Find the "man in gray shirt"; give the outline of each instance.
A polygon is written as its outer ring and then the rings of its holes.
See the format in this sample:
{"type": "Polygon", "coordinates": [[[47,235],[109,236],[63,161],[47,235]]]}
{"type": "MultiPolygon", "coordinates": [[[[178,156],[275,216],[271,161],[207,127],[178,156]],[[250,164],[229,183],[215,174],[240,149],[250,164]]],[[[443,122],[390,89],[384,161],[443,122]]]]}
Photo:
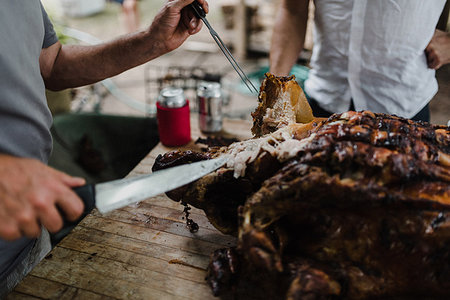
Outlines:
{"type": "MultiPolygon", "coordinates": [[[[194,0],[169,0],[157,15],[148,29],[121,37],[113,41],[93,46],[61,46],[40,0],[28,0],[26,1],[3,1],[0,5],[0,88],[0,298],[16,285],[21,279],[38,261],[49,249],[48,231],[55,232],[62,228],[63,220],[57,208],[61,209],[69,220],[76,220],[83,212],[83,203],[70,189],[84,184],[84,179],[72,177],[46,166],[51,150],[52,141],[49,129],[53,120],[46,103],[45,89],[58,90],[90,84],[115,75],[162,55],[179,47],[189,36],[198,32],[201,28],[201,23],[190,10],[184,8],[194,0]],[[46,229],[41,233],[41,226],[46,229]]],[[[205,0],[199,1],[207,13],[208,6],[205,0]]]]}

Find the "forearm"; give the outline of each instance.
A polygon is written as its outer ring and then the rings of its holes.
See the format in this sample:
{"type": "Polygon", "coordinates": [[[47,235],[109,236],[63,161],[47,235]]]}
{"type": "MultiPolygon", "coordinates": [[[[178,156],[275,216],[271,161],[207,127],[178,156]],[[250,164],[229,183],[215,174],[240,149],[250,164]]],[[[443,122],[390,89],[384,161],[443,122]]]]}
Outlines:
{"type": "Polygon", "coordinates": [[[307,0],[298,1],[290,0],[284,0],[277,15],[271,42],[270,59],[270,72],[276,75],[283,76],[288,75],[292,67],[298,58],[299,54],[303,48],[305,38],[308,15],[308,9],[309,1],[307,0]]]}
{"type": "MultiPolygon", "coordinates": [[[[39,62],[43,79],[47,89],[58,90],[71,87],[75,87],[93,83],[118,74],[124,71],[149,61],[179,47],[189,36],[197,33],[202,28],[202,23],[187,6],[194,0],[168,0],[158,13],[147,30],[123,36],[113,41],[93,46],[62,46],[59,42],[41,51],[39,62]]],[[[197,0],[207,14],[209,9],[206,0],[197,0]]]]}
{"type": "Polygon", "coordinates": [[[439,30],[436,30],[431,40],[425,50],[427,58],[428,67],[434,69],[438,69],[442,66],[450,63],[450,33],[439,30]]]}
{"type": "Polygon", "coordinates": [[[113,41],[91,46],[68,45],[61,48],[56,58],[52,71],[45,79],[46,87],[52,90],[59,90],[71,87],[76,87],[93,83],[118,74],[138,65],[142,64],[163,54],[168,51],[159,43],[154,41],[147,31],[144,31],[123,36],[113,41]]]}

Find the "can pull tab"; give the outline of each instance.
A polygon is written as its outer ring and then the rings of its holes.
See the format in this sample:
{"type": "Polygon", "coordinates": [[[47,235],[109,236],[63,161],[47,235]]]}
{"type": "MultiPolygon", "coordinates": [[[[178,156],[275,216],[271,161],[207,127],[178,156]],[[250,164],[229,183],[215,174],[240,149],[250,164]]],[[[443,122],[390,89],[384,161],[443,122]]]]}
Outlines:
{"type": "Polygon", "coordinates": [[[194,2],[190,4],[190,5],[194,11],[196,16],[201,19],[207,16],[203,8],[198,1],[194,1],[194,2]]]}

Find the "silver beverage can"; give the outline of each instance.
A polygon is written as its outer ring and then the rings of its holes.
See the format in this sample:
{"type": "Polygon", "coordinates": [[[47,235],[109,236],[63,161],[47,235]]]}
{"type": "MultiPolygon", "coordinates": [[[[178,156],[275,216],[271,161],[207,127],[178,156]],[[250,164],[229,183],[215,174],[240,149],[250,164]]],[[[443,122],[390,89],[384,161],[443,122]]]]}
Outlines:
{"type": "Polygon", "coordinates": [[[183,107],[186,103],[186,99],[184,95],[184,92],[182,88],[171,87],[167,87],[167,88],[162,89],[158,98],[158,103],[162,106],[168,108],[176,108],[183,107]]]}
{"type": "Polygon", "coordinates": [[[214,82],[208,82],[200,82],[197,88],[197,101],[199,117],[199,126],[201,131],[207,133],[213,133],[218,132],[222,130],[223,115],[222,113],[223,97],[220,83],[214,82]]]}

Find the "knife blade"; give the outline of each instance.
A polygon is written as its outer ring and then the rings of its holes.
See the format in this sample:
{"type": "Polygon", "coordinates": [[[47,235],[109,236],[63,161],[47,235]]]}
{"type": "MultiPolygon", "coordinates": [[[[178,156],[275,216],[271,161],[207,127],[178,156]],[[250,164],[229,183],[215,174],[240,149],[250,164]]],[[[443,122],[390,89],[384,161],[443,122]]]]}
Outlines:
{"type": "Polygon", "coordinates": [[[90,184],[79,187],[73,189],[77,195],[81,198],[84,203],[85,207],[83,214],[77,221],[71,222],[65,221],[63,229],[56,233],[51,235],[52,245],[55,245],[66,235],[88,214],[96,207],[102,214],[149,198],[172,190],[194,181],[223,166],[228,160],[228,156],[221,156],[221,157],[174,167],[157,171],[152,173],[131,178],[127,178],[96,184],[90,184]]]}
{"type": "Polygon", "coordinates": [[[127,178],[99,184],[95,185],[95,195],[96,207],[101,213],[105,213],[115,209],[120,208],[177,188],[196,180],[224,165],[227,159],[225,156],[220,158],[212,159],[188,164],[157,171],[153,173],[132,178],[127,178]]]}

